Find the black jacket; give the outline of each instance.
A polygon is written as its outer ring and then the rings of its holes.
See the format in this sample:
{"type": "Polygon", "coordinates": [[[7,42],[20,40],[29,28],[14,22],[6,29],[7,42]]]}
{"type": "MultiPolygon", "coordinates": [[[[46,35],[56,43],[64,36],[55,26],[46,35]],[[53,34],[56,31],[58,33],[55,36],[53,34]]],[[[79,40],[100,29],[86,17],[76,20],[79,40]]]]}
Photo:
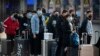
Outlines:
{"type": "Polygon", "coordinates": [[[59,36],[59,40],[60,44],[63,44],[65,46],[69,46],[70,44],[70,38],[71,32],[72,32],[68,21],[62,16],[61,15],[57,23],[57,31],[59,36]]]}
{"type": "Polygon", "coordinates": [[[56,37],[57,34],[56,28],[57,29],[56,27],[57,22],[57,21],[59,18],[59,16],[56,16],[52,15],[49,20],[47,26],[48,32],[53,33],[53,38],[57,38],[57,35],[56,37]],[[54,22],[52,21],[56,21],[56,22],[54,22]]]}
{"type": "Polygon", "coordinates": [[[82,33],[87,33],[86,27],[87,27],[88,20],[89,19],[85,18],[82,23],[80,28],[79,29],[79,36],[82,37],[82,33]]]}

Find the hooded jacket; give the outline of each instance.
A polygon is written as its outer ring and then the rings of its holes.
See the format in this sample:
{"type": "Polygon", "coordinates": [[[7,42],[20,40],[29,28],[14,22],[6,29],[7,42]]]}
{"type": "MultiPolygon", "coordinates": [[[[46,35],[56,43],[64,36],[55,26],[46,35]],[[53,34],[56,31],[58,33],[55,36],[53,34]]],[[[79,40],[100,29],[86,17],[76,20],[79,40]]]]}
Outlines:
{"type": "Polygon", "coordinates": [[[11,16],[9,17],[4,21],[4,25],[6,25],[5,29],[5,33],[6,31],[7,35],[14,36],[16,35],[16,31],[19,29],[19,24],[18,20],[14,20],[16,21],[12,20],[12,17],[11,16]]]}

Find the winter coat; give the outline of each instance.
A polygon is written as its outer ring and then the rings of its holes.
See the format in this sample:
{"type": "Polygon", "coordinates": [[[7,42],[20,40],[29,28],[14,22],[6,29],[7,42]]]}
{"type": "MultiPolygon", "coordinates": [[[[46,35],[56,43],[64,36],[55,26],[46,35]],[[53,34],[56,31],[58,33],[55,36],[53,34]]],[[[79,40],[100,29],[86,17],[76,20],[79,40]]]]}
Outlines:
{"type": "Polygon", "coordinates": [[[59,18],[59,16],[52,15],[49,20],[47,26],[48,32],[53,33],[53,38],[57,38],[57,34],[56,25],[59,18]],[[56,36],[55,37],[55,35],[56,35],[56,36]]]}
{"type": "Polygon", "coordinates": [[[64,46],[69,46],[70,44],[70,38],[71,32],[72,34],[71,28],[69,24],[68,20],[67,20],[62,16],[61,15],[57,23],[57,30],[59,37],[59,44],[63,45],[64,46]]]}

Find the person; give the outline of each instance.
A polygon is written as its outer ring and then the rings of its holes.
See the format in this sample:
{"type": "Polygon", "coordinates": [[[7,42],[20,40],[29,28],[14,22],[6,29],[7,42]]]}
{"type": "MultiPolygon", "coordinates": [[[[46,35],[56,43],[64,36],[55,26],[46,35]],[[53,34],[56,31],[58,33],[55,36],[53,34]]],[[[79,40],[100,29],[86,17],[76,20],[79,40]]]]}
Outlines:
{"type": "Polygon", "coordinates": [[[31,10],[27,10],[26,14],[27,12],[26,17],[29,19],[33,18],[32,17],[32,11],[31,10]]]}
{"type": "Polygon", "coordinates": [[[59,12],[55,11],[54,11],[52,16],[50,18],[47,25],[48,32],[53,33],[53,39],[57,38],[57,37],[56,34],[57,36],[56,32],[57,34],[56,27],[57,21],[59,18],[59,12]]]}
{"type": "Polygon", "coordinates": [[[32,46],[32,53],[31,54],[36,56],[41,54],[41,40],[42,40],[44,35],[42,34],[44,34],[44,30],[46,26],[45,25],[45,18],[42,14],[42,9],[40,8],[39,7],[36,14],[35,12],[31,19],[31,23],[32,35],[33,35],[32,40],[33,40],[31,44],[32,46]]]}
{"type": "Polygon", "coordinates": [[[75,10],[74,9],[70,9],[69,12],[70,16],[72,19],[73,28],[75,29],[78,34],[79,24],[79,19],[77,15],[75,14],[75,10]]]}
{"type": "Polygon", "coordinates": [[[86,34],[87,32],[87,44],[90,44],[93,33],[93,27],[92,22],[93,14],[91,10],[87,10],[86,15],[86,19],[83,20],[80,30],[80,38],[82,35],[81,34],[85,32],[86,34]]]}
{"type": "Polygon", "coordinates": [[[7,40],[11,40],[11,43],[12,47],[10,48],[12,48],[11,52],[13,52],[14,44],[14,39],[16,35],[16,32],[19,28],[19,23],[17,17],[17,13],[14,13],[10,16],[5,20],[4,19],[4,24],[6,27],[5,26],[5,31],[7,35],[7,40]]]}
{"type": "Polygon", "coordinates": [[[66,54],[65,50],[66,46],[69,47],[70,45],[70,34],[72,33],[71,28],[72,24],[71,26],[71,23],[68,23],[72,20],[69,18],[68,19],[69,15],[69,14],[67,10],[63,10],[62,13],[62,14],[59,19],[57,23],[57,31],[59,36],[59,40],[57,49],[56,56],[66,56],[66,54]]]}
{"type": "Polygon", "coordinates": [[[0,40],[3,41],[1,40],[6,40],[7,38],[7,36],[4,29],[5,25],[4,27],[3,22],[0,22],[0,40]]]}

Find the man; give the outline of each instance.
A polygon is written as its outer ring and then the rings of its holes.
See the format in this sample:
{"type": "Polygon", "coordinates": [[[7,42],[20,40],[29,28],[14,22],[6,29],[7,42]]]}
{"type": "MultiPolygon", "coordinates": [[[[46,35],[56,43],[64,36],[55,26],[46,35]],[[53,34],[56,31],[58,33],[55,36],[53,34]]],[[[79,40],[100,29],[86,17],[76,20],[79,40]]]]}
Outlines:
{"type": "Polygon", "coordinates": [[[17,17],[18,16],[17,13],[14,13],[10,16],[5,20],[4,19],[4,24],[6,27],[5,26],[5,31],[7,35],[7,39],[10,40],[11,40],[12,49],[11,52],[13,51],[14,43],[14,39],[16,35],[16,32],[19,28],[19,23],[17,17]]]}
{"type": "Polygon", "coordinates": [[[58,45],[56,56],[66,56],[66,53],[64,49],[67,47],[65,46],[69,47],[70,45],[70,35],[72,31],[71,30],[71,26],[69,22],[73,19],[68,18],[69,16],[68,11],[67,10],[63,10],[62,14],[57,22],[57,31],[59,36],[59,40],[58,45]]]}
{"type": "MultiPolygon", "coordinates": [[[[80,31],[81,34],[84,33],[84,32],[87,33],[87,44],[90,44],[93,33],[93,28],[92,21],[93,15],[92,11],[88,10],[86,13],[86,20],[85,18],[81,26],[80,30],[81,32],[80,31]]],[[[81,35],[81,36],[82,36],[83,35],[81,35]]]]}
{"type": "Polygon", "coordinates": [[[41,40],[43,39],[44,35],[44,30],[46,26],[45,23],[45,18],[42,13],[42,9],[40,8],[38,8],[37,13],[34,14],[31,19],[31,27],[33,36],[32,40],[34,41],[31,43],[33,46],[32,48],[33,50],[32,54],[36,56],[41,54],[41,40]]]}
{"type": "Polygon", "coordinates": [[[52,16],[50,18],[47,25],[48,32],[53,33],[53,37],[54,39],[57,38],[57,32],[56,27],[57,21],[59,18],[59,14],[58,16],[59,12],[55,11],[54,11],[52,16]]]}

